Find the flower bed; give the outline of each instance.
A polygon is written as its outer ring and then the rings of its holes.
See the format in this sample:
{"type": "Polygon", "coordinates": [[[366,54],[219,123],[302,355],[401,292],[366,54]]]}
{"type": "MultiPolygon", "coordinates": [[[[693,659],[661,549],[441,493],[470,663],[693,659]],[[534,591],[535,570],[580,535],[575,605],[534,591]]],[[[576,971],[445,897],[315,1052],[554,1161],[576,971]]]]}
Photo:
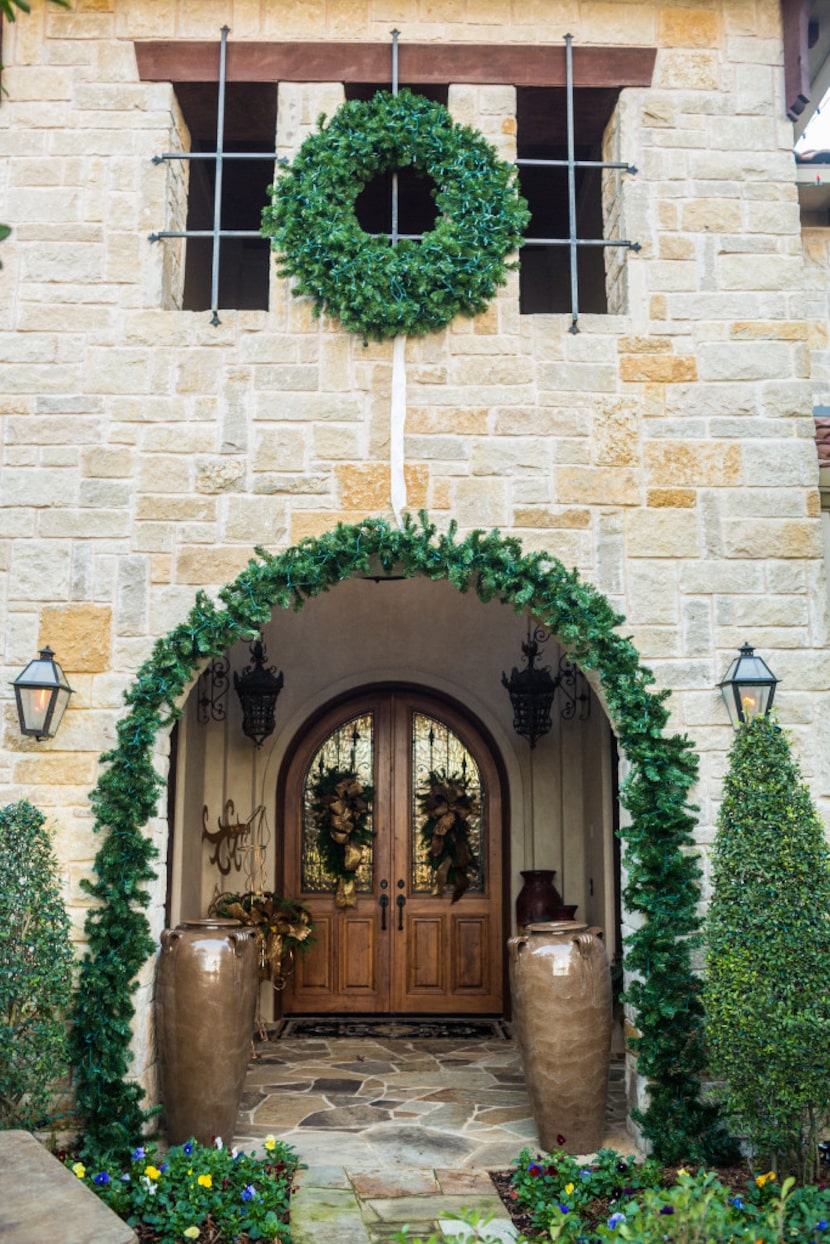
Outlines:
{"type": "Polygon", "coordinates": [[[136,1231],[140,1244],[181,1244],[182,1240],[198,1244],[244,1244],[259,1240],[289,1244],[288,1208],[294,1174],[298,1166],[298,1156],[292,1148],[269,1137],[265,1141],[266,1156],[261,1160],[234,1149],[225,1149],[219,1137],[212,1148],[191,1140],[162,1154],[152,1145],[135,1147],[128,1165],[65,1159],[66,1166],[136,1231]]]}
{"type": "Polygon", "coordinates": [[[610,1150],[599,1150],[593,1163],[581,1164],[569,1155],[557,1152],[544,1156],[524,1148],[511,1175],[496,1175],[495,1182],[521,1231],[528,1233],[520,1237],[569,1244],[599,1244],[605,1240],[631,1244],[670,1244],[691,1241],[722,1244],[830,1244],[830,1183],[797,1187],[789,1178],[780,1187],[773,1171],[753,1176],[740,1166],[723,1172],[664,1168],[650,1159],[641,1163],[610,1150]]]}

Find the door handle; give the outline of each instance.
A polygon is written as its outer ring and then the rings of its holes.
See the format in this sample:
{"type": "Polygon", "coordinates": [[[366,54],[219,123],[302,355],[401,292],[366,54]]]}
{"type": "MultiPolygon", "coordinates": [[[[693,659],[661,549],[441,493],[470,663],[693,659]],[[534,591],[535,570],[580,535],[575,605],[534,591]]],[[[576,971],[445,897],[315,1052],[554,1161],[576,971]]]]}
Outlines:
{"type": "Polygon", "coordinates": [[[381,910],[381,930],[385,931],[387,927],[387,910],[389,903],[389,896],[384,893],[380,895],[379,903],[381,910]]]}
{"type": "Polygon", "coordinates": [[[402,894],[398,894],[396,901],[396,905],[398,909],[398,930],[403,932],[403,910],[406,904],[406,897],[402,894]]]}

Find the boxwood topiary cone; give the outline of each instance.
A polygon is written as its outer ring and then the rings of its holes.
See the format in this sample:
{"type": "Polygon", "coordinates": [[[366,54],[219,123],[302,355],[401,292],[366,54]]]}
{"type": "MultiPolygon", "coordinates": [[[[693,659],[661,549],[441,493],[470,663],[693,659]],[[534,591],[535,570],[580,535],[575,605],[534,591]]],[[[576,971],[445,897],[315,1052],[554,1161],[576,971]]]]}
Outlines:
{"type": "Polygon", "coordinates": [[[732,748],[714,852],[713,896],[707,920],[708,970],[704,994],[711,1070],[726,1082],[724,1100],[758,1164],[777,1170],[794,1171],[807,1180],[818,1175],[818,1145],[822,1126],[830,1122],[830,852],[822,825],[784,734],[771,719],[759,718],[741,727],[732,748]]]}
{"type": "Polygon", "coordinates": [[[66,1019],[70,997],[72,956],[69,920],[63,903],[54,855],[42,814],[25,800],[0,808],[0,1127],[38,1129],[48,1125],[54,1085],[65,1071],[67,1062],[66,1019]]]}

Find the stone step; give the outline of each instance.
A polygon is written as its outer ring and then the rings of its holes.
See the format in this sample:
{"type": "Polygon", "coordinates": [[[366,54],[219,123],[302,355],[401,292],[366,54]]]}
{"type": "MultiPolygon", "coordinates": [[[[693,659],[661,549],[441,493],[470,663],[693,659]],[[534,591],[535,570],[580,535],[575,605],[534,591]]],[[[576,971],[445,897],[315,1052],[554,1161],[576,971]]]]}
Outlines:
{"type": "Polygon", "coordinates": [[[486,1172],[431,1170],[425,1168],[353,1171],[331,1165],[309,1167],[298,1174],[299,1188],[291,1200],[291,1230],[293,1244],[328,1244],[335,1238],[339,1244],[386,1244],[406,1224],[412,1239],[429,1237],[433,1233],[464,1238],[470,1230],[461,1222],[448,1216],[472,1210],[489,1223],[479,1228],[479,1239],[490,1244],[511,1244],[517,1234],[486,1172]]]}
{"type": "Polygon", "coordinates": [[[12,1244],[114,1244],[135,1244],[135,1233],[30,1133],[22,1130],[0,1131],[0,1237],[12,1244]]]}

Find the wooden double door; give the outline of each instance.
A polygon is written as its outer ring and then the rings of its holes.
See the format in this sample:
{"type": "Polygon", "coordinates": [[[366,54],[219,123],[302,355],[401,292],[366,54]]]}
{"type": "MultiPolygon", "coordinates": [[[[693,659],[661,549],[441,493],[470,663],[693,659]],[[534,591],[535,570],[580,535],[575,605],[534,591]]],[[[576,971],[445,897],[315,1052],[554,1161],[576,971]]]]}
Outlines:
{"type": "Polygon", "coordinates": [[[415,691],[385,689],[361,694],[330,710],[307,730],[288,767],[283,786],[283,892],[298,898],[311,910],[315,931],[313,946],[299,960],[283,997],[285,1014],[348,1013],[493,1014],[502,1012],[504,968],[502,867],[502,795],[494,755],[479,732],[456,709],[415,691]],[[352,772],[362,787],[374,790],[368,817],[371,841],[363,846],[361,862],[351,876],[354,906],[336,905],[337,878],[327,868],[319,837],[328,830],[316,812],[320,774],[352,772]],[[467,838],[473,858],[467,889],[457,902],[452,902],[453,887],[436,874],[425,801],[444,781],[465,792],[467,838]]]}

